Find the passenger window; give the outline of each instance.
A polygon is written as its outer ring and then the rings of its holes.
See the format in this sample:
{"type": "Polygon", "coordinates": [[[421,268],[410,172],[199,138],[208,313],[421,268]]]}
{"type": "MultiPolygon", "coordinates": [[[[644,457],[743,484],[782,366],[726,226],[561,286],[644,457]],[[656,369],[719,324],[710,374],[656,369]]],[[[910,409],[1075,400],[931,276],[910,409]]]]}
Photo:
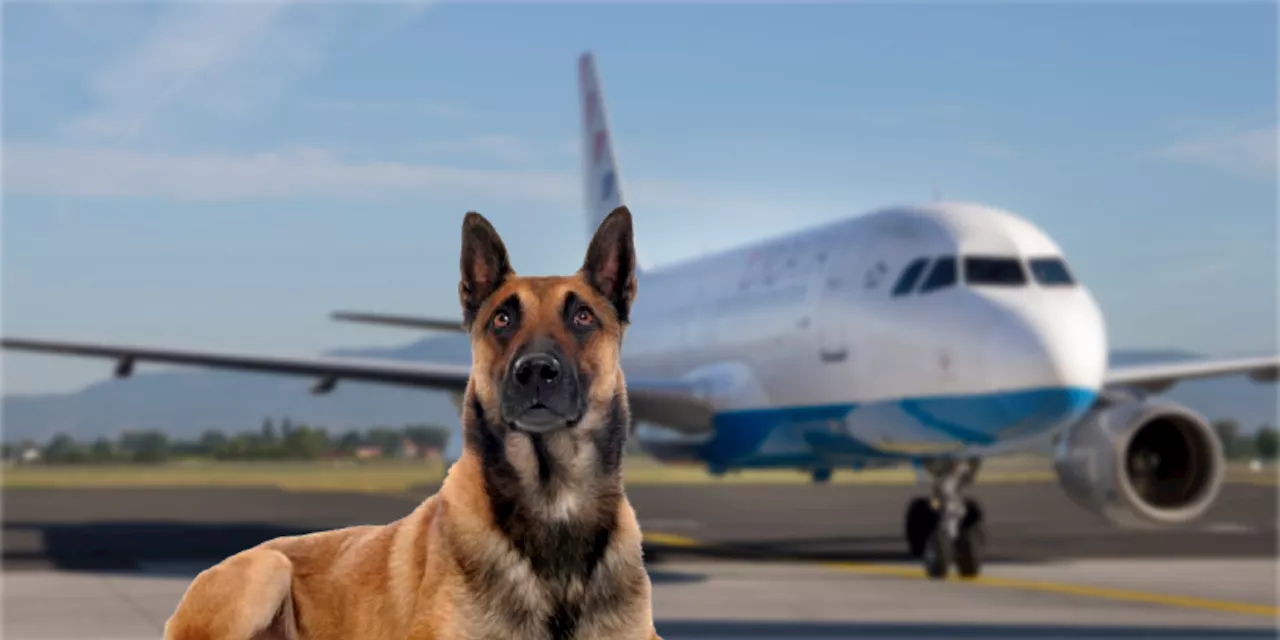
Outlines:
{"type": "Polygon", "coordinates": [[[948,255],[938,258],[919,292],[925,293],[955,285],[957,268],[955,256],[948,255]]]}
{"type": "Polygon", "coordinates": [[[1028,261],[1034,278],[1039,284],[1047,286],[1070,286],[1075,284],[1073,279],[1064,262],[1059,258],[1039,258],[1028,261]]]}
{"type": "Polygon", "coordinates": [[[918,258],[912,262],[906,267],[892,291],[892,296],[898,297],[909,294],[919,279],[927,263],[927,258],[918,258]]]}
{"type": "Polygon", "coordinates": [[[1015,258],[970,256],[965,258],[965,283],[972,285],[1007,286],[1022,286],[1026,284],[1027,278],[1020,262],[1015,258]]]}

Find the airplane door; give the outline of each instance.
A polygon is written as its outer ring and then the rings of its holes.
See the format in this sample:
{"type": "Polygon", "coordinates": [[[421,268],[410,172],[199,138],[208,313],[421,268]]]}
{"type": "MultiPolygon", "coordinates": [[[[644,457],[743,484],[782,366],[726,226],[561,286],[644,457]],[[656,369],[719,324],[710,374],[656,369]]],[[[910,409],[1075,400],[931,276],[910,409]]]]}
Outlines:
{"type": "Polygon", "coordinates": [[[859,298],[869,289],[879,289],[888,275],[885,263],[873,259],[860,249],[866,244],[847,237],[832,248],[828,267],[820,284],[817,297],[818,357],[823,364],[836,365],[847,362],[852,358],[853,342],[853,330],[850,323],[859,298]]]}

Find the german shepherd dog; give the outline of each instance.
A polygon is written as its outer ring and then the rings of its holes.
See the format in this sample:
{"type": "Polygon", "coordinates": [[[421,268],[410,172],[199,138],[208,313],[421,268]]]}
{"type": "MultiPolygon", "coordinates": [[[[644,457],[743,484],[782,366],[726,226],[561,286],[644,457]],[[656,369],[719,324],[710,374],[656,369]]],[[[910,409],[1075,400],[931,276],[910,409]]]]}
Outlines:
{"type": "Polygon", "coordinates": [[[621,460],[631,418],[618,354],[637,287],[630,211],[620,206],[599,225],[577,274],[558,277],[519,277],[511,268],[503,242],[485,217],[470,212],[463,218],[460,295],[464,327],[470,334],[473,363],[463,402],[464,447],[438,492],[399,521],[276,538],[226,559],[195,577],[164,628],[167,640],[301,640],[658,639],[652,620],[650,582],[642,560],[640,528],[622,487],[621,460]]]}

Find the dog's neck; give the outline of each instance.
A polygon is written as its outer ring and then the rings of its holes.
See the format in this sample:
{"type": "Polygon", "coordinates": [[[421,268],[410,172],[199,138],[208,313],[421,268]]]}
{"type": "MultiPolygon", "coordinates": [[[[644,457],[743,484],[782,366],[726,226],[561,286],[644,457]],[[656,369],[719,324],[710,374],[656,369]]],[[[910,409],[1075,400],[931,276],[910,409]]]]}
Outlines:
{"type": "Polygon", "coordinates": [[[572,638],[581,625],[587,635],[617,621],[621,611],[641,605],[648,617],[647,590],[638,525],[622,490],[622,455],[630,421],[625,394],[573,427],[536,437],[488,421],[480,403],[469,392],[463,412],[465,443],[462,457],[449,472],[441,491],[447,513],[456,514],[452,526],[456,556],[469,590],[469,600],[508,612],[509,636],[533,635],[553,639],[572,638]]]}
{"type": "Polygon", "coordinates": [[[483,474],[484,488],[495,525],[533,565],[536,572],[551,577],[562,572],[589,575],[609,542],[623,495],[621,462],[629,420],[625,397],[618,397],[610,407],[585,416],[581,424],[546,434],[529,434],[492,421],[475,397],[470,397],[464,426],[467,454],[476,456],[483,474]]]}

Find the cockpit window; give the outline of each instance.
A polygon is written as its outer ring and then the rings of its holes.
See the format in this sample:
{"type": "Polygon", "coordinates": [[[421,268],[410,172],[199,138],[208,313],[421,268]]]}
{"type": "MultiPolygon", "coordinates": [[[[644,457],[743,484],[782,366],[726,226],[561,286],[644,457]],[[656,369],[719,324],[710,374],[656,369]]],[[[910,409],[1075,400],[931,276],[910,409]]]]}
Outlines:
{"type": "Polygon", "coordinates": [[[955,256],[947,255],[938,258],[919,292],[925,293],[955,285],[957,268],[955,256]]]}
{"type": "Polygon", "coordinates": [[[1073,286],[1075,282],[1062,259],[1054,257],[1052,258],[1038,258],[1029,260],[1029,265],[1034,278],[1039,284],[1047,286],[1073,286]]]}
{"type": "Polygon", "coordinates": [[[927,258],[918,258],[910,263],[904,270],[898,281],[895,285],[892,291],[892,296],[897,297],[910,293],[919,279],[927,263],[927,258]]]}
{"type": "Polygon", "coordinates": [[[965,260],[965,280],[967,284],[974,285],[1003,286],[1024,286],[1027,282],[1027,277],[1018,258],[979,256],[967,256],[965,260]]]}

